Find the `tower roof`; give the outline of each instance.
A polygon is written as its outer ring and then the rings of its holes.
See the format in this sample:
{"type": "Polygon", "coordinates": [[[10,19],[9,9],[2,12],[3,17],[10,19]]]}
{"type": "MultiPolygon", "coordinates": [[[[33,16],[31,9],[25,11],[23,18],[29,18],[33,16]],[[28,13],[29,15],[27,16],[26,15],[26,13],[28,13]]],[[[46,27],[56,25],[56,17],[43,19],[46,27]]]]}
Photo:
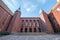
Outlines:
{"type": "Polygon", "coordinates": [[[15,13],[19,13],[21,16],[21,12],[19,7],[15,12],[15,13]]]}
{"type": "Polygon", "coordinates": [[[39,14],[40,12],[40,14],[44,12],[44,10],[40,9],[39,14]]]}

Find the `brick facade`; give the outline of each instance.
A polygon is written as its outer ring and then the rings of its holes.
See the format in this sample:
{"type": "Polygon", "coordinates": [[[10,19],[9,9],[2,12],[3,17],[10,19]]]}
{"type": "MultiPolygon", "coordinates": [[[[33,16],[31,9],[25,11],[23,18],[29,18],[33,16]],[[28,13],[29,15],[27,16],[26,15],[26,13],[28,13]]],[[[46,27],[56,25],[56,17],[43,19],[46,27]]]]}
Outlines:
{"type": "MultiPolygon", "coordinates": [[[[43,12],[39,15],[42,17],[21,17],[21,12],[19,10],[15,11],[14,15],[5,4],[0,0],[0,31],[4,31],[13,32],[43,32],[50,33],[54,33],[55,29],[53,28],[56,27],[60,28],[60,20],[59,15],[60,17],[60,11],[56,11],[57,6],[59,8],[60,8],[60,3],[57,3],[55,7],[51,9],[53,10],[48,14],[46,12],[42,11],[43,12]],[[54,25],[55,23],[55,27],[54,25]]],[[[60,9],[58,9],[58,10],[59,10],[60,9]]]]}
{"type": "Polygon", "coordinates": [[[4,31],[7,30],[9,23],[10,20],[12,15],[10,13],[12,12],[9,11],[9,13],[6,9],[5,11],[5,7],[9,10],[5,5],[4,7],[3,5],[5,4],[0,0],[0,31],[4,31]]]}
{"type": "Polygon", "coordinates": [[[47,13],[42,10],[41,17],[42,21],[44,22],[46,26],[43,27],[46,27],[47,32],[50,33],[54,33],[54,31],[50,22],[48,18],[48,15],[46,14],[47,13]]]}

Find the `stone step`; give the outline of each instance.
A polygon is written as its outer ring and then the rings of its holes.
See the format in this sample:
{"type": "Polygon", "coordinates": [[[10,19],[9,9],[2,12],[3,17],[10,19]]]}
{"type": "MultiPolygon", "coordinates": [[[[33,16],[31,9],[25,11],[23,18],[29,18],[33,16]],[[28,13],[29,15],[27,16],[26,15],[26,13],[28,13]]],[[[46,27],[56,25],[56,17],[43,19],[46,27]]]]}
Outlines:
{"type": "Polygon", "coordinates": [[[32,32],[26,32],[28,33],[24,32],[22,33],[10,33],[13,35],[44,35],[48,33],[42,32],[37,32],[39,33],[34,32],[30,33],[32,32]]]}

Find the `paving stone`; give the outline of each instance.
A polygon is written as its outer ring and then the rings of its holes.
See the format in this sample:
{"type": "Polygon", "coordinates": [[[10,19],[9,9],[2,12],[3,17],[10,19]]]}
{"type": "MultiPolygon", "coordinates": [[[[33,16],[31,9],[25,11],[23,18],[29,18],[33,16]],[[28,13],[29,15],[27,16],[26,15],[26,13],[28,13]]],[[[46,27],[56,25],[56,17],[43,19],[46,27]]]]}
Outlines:
{"type": "Polygon", "coordinates": [[[0,40],[60,40],[60,35],[10,35],[1,37],[0,36],[0,40]]]}

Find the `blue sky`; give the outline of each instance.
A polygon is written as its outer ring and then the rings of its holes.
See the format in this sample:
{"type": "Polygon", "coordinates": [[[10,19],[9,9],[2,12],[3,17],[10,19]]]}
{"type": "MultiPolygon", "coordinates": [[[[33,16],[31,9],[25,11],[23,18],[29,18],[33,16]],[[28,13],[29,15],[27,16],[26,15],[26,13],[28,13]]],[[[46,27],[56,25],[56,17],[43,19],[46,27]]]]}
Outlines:
{"type": "Polygon", "coordinates": [[[56,4],[57,0],[3,0],[3,1],[13,13],[20,7],[21,7],[21,17],[40,17],[40,15],[39,11],[42,9],[47,13],[51,10],[54,5],[56,4]]]}

